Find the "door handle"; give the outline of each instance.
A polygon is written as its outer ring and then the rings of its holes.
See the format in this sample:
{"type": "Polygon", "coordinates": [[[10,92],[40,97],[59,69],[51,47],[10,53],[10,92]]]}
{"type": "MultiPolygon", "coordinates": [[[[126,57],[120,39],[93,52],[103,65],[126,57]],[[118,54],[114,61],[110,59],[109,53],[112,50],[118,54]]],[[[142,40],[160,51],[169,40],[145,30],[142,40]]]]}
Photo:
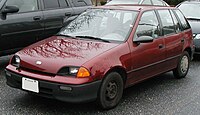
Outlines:
{"type": "Polygon", "coordinates": [[[165,46],[163,44],[159,44],[159,49],[161,49],[165,46]]]}
{"type": "Polygon", "coordinates": [[[33,17],[33,20],[40,20],[42,18],[40,16],[37,16],[33,17]]]}
{"type": "Polygon", "coordinates": [[[71,16],[71,13],[70,12],[66,12],[65,15],[66,16],[71,16]]]}

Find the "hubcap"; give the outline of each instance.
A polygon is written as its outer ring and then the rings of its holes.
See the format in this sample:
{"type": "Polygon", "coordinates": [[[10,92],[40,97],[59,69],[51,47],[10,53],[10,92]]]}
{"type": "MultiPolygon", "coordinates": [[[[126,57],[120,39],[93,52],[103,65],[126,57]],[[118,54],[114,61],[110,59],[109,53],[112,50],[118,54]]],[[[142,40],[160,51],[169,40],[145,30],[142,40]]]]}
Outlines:
{"type": "Polygon", "coordinates": [[[109,82],[106,89],[106,96],[108,100],[111,100],[115,98],[116,96],[118,91],[116,82],[112,81],[114,82],[109,82]]]}
{"type": "Polygon", "coordinates": [[[181,60],[181,66],[180,64],[181,71],[184,75],[187,71],[189,66],[189,60],[187,56],[183,56],[181,60]]]}

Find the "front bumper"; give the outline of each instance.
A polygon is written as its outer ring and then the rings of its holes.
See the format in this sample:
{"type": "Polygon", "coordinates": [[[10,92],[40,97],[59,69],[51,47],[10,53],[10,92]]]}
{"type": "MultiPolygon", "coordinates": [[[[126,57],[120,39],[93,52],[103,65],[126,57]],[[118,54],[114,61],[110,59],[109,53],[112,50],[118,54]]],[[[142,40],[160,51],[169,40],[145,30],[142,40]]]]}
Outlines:
{"type": "MultiPolygon", "coordinates": [[[[33,80],[37,80],[39,83],[39,93],[29,92],[31,91],[23,90],[40,96],[51,98],[59,100],[73,103],[86,102],[93,101],[97,98],[97,94],[101,83],[101,80],[85,84],[79,85],[72,85],[57,83],[41,80],[35,79],[33,80]],[[67,90],[70,89],[72,90],[67,90]]],[[[22,78],[24,77],[28,78],[30,77],[19,75],[17,74],[8,70],[5,70],[7,82],[6,81],[7,85],[8,85],[14,88],[20,89],[24,90],[22,88],[22,78]]],[[[33,79],[32,77],[31,79],[33,79]]]]}

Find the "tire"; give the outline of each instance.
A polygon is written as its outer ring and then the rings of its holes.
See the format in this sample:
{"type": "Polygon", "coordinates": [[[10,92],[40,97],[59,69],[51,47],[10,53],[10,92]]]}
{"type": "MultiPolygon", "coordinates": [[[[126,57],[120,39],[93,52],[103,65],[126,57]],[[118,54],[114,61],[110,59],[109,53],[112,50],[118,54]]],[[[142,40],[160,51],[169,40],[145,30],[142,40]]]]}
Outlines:
{"type": "Polygon", "coordinates": [[[177,68],[176,67],[173,71],[174,77],[178,79],[183,78],[187,75],[189,69],[190,61],[190,57],[188,53],[189,52],[184,51],[180,58],[178,63],[177,68]]]}
{"type": "Polygon", "coordinates": [[[122,97],[123,93],[124,86],[123,84],[123,80],[121,76],[121,75],[116,72],[112,72],[108,74],[103,81],[100,88],[98,95],[98,105],[103,109],[110,109],[116,107],[120,101],[122,97]]]}

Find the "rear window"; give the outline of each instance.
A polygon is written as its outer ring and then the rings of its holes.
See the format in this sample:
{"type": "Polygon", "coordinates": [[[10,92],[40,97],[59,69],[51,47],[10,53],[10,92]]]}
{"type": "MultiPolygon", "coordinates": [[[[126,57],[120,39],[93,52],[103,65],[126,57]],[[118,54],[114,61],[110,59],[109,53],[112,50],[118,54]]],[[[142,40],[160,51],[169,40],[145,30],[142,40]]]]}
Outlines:
{"type": "Polygon", "coordinates": [[[186,30],[190,28],[190,26],[186,19],[183,15],[179,10],[174,10],[180,20],[182,27],[183,30],[186,30]]]}

